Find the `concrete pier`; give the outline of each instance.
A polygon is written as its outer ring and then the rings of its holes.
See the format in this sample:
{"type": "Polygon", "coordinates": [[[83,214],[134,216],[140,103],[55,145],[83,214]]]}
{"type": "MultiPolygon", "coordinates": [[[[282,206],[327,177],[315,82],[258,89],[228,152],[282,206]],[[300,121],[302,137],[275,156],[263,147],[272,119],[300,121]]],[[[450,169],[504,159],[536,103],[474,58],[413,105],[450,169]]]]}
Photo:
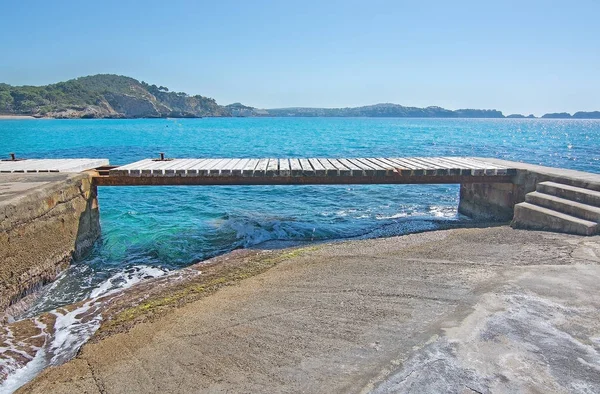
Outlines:
{"type": "Polygon", "coordinates": [[[43,285],[55,279],[56,275],[68,266],[72,259],[79,259],[88,252],[100,233],[99,214],[97,199],[97,189],[88,173],[57,173],[21,174],[0,174],[0,262],[0,313],[43,285]]]}

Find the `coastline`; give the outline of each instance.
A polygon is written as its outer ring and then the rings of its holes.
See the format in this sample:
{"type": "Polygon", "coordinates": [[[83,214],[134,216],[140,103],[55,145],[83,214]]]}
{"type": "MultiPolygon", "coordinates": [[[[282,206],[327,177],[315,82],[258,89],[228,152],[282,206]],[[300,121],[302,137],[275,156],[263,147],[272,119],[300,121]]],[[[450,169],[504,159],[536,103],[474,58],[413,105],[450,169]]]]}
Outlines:
{"type": "Polygon", "coordinates": [[[102,313],[106,316],[97,332],[74,359],[59,367],[47,369],[19,392],[127,391],[132,392],[183,391],[201,388],[205,390],[301,390],[313,392],[380,392],[417,390],[456,391],[469,387],[479,392],[538,389],[549,391],[568,389],[572,380],[594,392],[600,388],[600,378],[580,363],[600,363],[599,353],[563,339],[569,337],[593,342],[592,333],[597,332],[599,317],[600,238],[515,230],[504,226],[491,228],[442,230],[396,237],[334,243],[277,251],[240,250],[130,288],[102,313]],[[528,373],[519,367],[524,360],[531,366],[528,373]],[[553,357],[566,352],[574,357],[553,357]]]}
{"type": "Polygon", "coordinates": [[[67,120],[88,120],[92,119],[101,120],[111,120],[115,119],[120,120],[160,119],[192,119],[215,118],[265,118],[269,119],[302,118],[324,118],[347,119],[428,119],[457,120],[517,120],[521,121],[538,120],[549,120],[554,121],[559,120],[563,121],[567,120],[578,121],[600,120],[599,118],[590,117],[588,118],[573,118],[529,117],[517,118],[505,116],[505,117],[414,117],[400,116],[300,116],[278,116],[274,115],[264,116],[236,116],[214,115],[192,116],[186,116],[176,117],[172,116],[164,117],[153,116],[143,117],[121,116],[101,116],[97,117],[75,116],[71,117],[67,116],[42,116],[20,115],[0,115],[0,120],[23,120],[44,119],[67,120]]]}
{"type": "Polygon", "coordinates": [[[27,115],[0,115],[0,120],[17,120],[36,119],[43,119],[45,118],[41,118],[27,115]]]}

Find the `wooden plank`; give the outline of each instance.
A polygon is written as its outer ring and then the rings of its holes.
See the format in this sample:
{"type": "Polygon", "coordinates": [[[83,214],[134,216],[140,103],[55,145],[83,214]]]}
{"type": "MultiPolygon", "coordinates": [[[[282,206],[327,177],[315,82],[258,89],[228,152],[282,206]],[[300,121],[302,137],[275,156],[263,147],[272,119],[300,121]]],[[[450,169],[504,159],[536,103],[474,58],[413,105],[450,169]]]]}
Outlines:
{"type": "Polygon", "coordinates": [[[447,174],[452,175],[460,175],[461,173],[462,166],[460,166],[454,163],[449,163],[443,160],[438,157],[431,157],[427,158],[422,158],[438,166],[447,170],[447,174]]]}
{"type": "Polygon", "coordinates": [[[340,174],[338,168],[329,161],[328,159],[324,158],[318,158],[320,159],[316,159],[321,165],[325,170],[325,175],[330,176],[339,176],[340,174]]]}
{"type": "Polygon", "coordinates": [[[224,158],[218,162],[212,167],[210,168],[209,175],[212,176],[220,176],[223,169],[226,169],[228,164],[235,159],[228,158],[224,158]]]}
{"type": "MultiPolygon", "coordinates": [[[[51,160],[45,160],[41,162],[42,165],[44,169],[47,169],[52,172],[60,172],[60,171],[68,168],[71,164],[69,159],[55,159],[51,160]]],[[[36,170],[37,173],[37,169],[33,169],[36,170]]]]}
{"type": "Polygon", "coordinates": [[[496,174],[499,175],[503,175],[508,174],[509,168],[504,166],[498,165],[491,163],[475,158],[463,158],[466,160],[474,163],[478,163],[486,169],[484,171],[485,175],[492,175],[496,174]]]}
{"type": "Polygon", "coordinates": [[[386,160],[387,160],[401,166],[400,168],[413,170],[421,168],[419,166],[414,163],[408,162],[406,161],[402,158],[386,158],[386,160]]]}
{"type": "Polygon", "coordinates": [[[201,164],[202,163],[208,159],[197,159],[193,161],[185,168],[185,173],[180,175],[185,176],[197,176],[198,172],[198,169],[201,164]]]}
{"type": "Polygon", "coordinates": [[[486,161],[485,159],[476,158],[472,157],[461,157],[461,159],[471,161],[469,162],[479,163],[485,167],[488,168],[492,167],[494,168],[509,169],[509,167],[504,166],[486,161]]]}
{"type": "Polygon", "coordinates": [[[429,165],[431,167],[424,167],[427,168],[431,168],[434,170],[430,172],[428,170],[425,175],[446,175],[450,174],[451,167],[444,163],[440,163],[440,162],[435,160],[435,158],[427,157],[412,157],[410,159],[421,163],[425,163],[425,165],[429,165]]]}
{"type": "Polygon", "coordinates": [[[386,159],[400,166],[399,170],[400,170],[401,175],[405,176],[409,176],[414,175],[419,176],[424,174],[424,170],[416,163],[411,162],[406,160],[402,158],[388,158],[386,159]]]}
{"type": "Polygon", "coordinates": [[[240,159],[231,169],[231,174],[234,175],[238,176],[242,174],[243,169],[247,164],[250,160],[250,159],[245,158],[247,159],[240,159]]]}
{"type": "Polygon", "coordinates": [[[188,171],[189,174],[193,176],[204,176],[208,175],[210,169],[214,164],[214,162],[219,160],[221,159],[202,159],[204,160],[190,168],[188,171]]]}
{"type": "Polygon", "coordinates": [[[259,162],[259,159],[250,159],[246,164],[242,171],[242,175],[245,176],[252,176],[256,167],[259,162]]]}
{"type": "Polygon", "coordinates": [[[290,158],[289,160],[291,172],[292,177],[293,176],[301,176],[302,174],[302,167],[299,160],[294,158],[290,158]]]}
{"type": "MultiPolygon", "coordinates": [[[[176,164],[175,160],[170,160],[168,161],[158,161],[158,165],[153,167],[152,172],[152,176],[163,176],[165,175],[165,171],[166,169],[171,167],[176,164]]],[[[135,174],[132,174],[132,170],[129,170],[130,174],[130,176],[135,174]]]]}
{"type": "Polygon", "coordinates": [[[336,159],[328,159],[331,164],[335,166],[340,176],[351,176],[352,172],[351,170],[338,160],[336,159]]]}
{"type": "Polygon", "coordinates": [[[109,164],[107,159],[91,159],[85,158],[83,159],[32,159],[13,161],[0,161],[0,172],[5,173],[35,173],[40,172],[44,173],[51,172],[80,172],[109,164]]]}
{"type": "Polygon", "coordinates": [[[237,158],[233,158],[235,159],[231,159],[221,167],[220,174],[222,176],[228,176],[232,174],[232,171],[236,164],[242,160],[243,159],[237,158]]]}
{"type": "MultiPolygon", "coordinates": [[[[160,167],[164,162],[165,161],[162,161],[150,159],[150,160],[151,161],[144,165],[140,168],[140,176],[152,176],[153,174],[153,170],[156,168],[160,167]]],[[[121,167],[118,168],[114,170],[118,170],[117,171],[121,169],[121,167]]]]}
{"type": "Polygon", "coordinates": [[[385,158],[377,158],[377,160],[385,165],[389,168],[388,173],[388,174],[397,175],[401,175],[402,168],[397,164],[392,162],[385,158]]]}
{"type": "Polygon", "coordinates": [[[465,163],[465,165],[470,166],[471,170],[471,175],[492,175],[495,173],[495,169],[490,168],[490,166],[486,166],[485,164],[481,163],[465,158],[452,158],[453,161],[457,161],[465,163]]]}
{"type": "Polygon", "coordinates": [[[468,166],[463,163],[443,157],[437,157],[436,160],[445,163],[454,167],[454,168],[458,168],[458,175],[462,175],[469,176],[472,174],[472,170],[473,170],[472,166],[468,166]]]}
{"type": "Polygon", "coordinates": [[[368,160],[373,163],[377,165],[385,171],[385,175],[391,175],[396,174],[395,166],[385,160],[386,159],[380,158],[369,158],[365,159],[368,160]]]}
{"type": "MultiPolygon", "coordinates": [[[[166,167],[164,169],[165,176],[176,176],[178,169],[180,172],[182,167],[186,167],[189,163],[194,161],[196,159],[175,159],[174,161],[173,159],[173,164],[166,167]]],[[[183,170],[183,173],[185,173],[185,170],[183,170]]]]}
{"type": "Polygon", "coordinates": [[[314,176],[315,174],[315,172],[308,159],[306,159],[302,158],[304,159],[299,159],[300,164],[302,168],[303,174],[304,175],[310,176],[314,176]]]}
{"type": "Polygon", "coordinates": [[[17,161],[15,166],[13,172],[21,173],[26,172],[59,172],[61,167],[68,163],[67,159],[42,159],[37,162],[35,167],[32,167],[31,164],[25,164],[20,166],[18,163],[23,163],[18,161],[17,161]]]}
{"type": "Polygon", "coordinates": [[[6,161],[0,162],[0,172],[4,173],[21,172],[49,172],[49,165],[45,160],[41,159],[26,159],[28,160],[14,161],[6,161]]]}
{"type": "Polygon", "coordinates": [[[211,168],[218,162],[222,160],[223,159],[206,159],[206,160],[202,162],[198,165],[193,167],[193,169],[197,171],[196,172],[197,176],[204,176],[209,175],[210,171],[211,168]]]}
{"type": "Polygon", "coordinates": [[[377,158],[377,160],[382,161],[380,162],[384,163],[394,170],[394,172],[398,172],[399,174],[399,171],[397,171],[399,168],[399,164],[393,162],[386,158],[377,158]]]}
{"type": "MultiPolygon", "coordinates": [[[[67,170],[73,167],[77,167],[81,162],[79,160],[75,159],[60,159],[60,162],[55,160],[49,161],[48,160],[47,165],[49,170],[54,170],[58,171],[58,172],[67,170]]],[[[38,169],[33,169],[36,170],[38,169]]]]}
{"type": "Polygon", "coordinates": [[[377,176],[385,176],[387,175],[390,167],[376,161],[377,159],[364,158],[360,158],[356,160],[360,160],[363,163],[370,166],[374,171],[374,175],[377,176]]]}
{"type": "Polygon", "coordinates": [[[444,160],[451,161],[458,164],[463,166],[465,168],[461,172],[462,175],[477,175],[477,176],[485,174],[485,167],[460,159],[452,158],[443,158],[444,160]]]}
{"type": "Polygon", "coordinates": [[[338,159],[338,161],[348,168],[351,172],[350,176],[364,176],[364,172],[361,167],[351,162],[347,159],[338,159]]]}
{"type": "Polygon", "coordinates": [[[269,159],[263,158],[261,160],[260,158],[255,169],[253,173],[253,176],[264,176],[266,175],[269,159]]]}
{"type": "Polygon", "coordinates": [[[270,158],[268,163],[266,172],[266,176],[277,176],[279,173],[279,159],[275,158],[270,158]]]}
{"type": "Polygon", "coordinates": [[[280,176],[291,176],[291,171],[289,159],[285,158],[281,158],[283,159],[279,159],[279,166],[280,176]]]}
{"type": "Polygon", "coordinates": [[[144,160],[137,161],[132,163],[117,167],[115,170],[128,170],[132,168],[136,169],[140,168],[155,162],[151,159],[142,159],[144,160]]]}
{"type": "Polygon", "coordinates": [[[352,159],[345,159],[347,160],[355,165],[362,170],[364,175],[369,176],[374,176],[375,172],[375,171],[372,167],[361,162],[360,159],[354,158],[350,158],[352,159]]]}
{"type": "Polygon", "coordinates": [[[326,171],[325,167],[321,164],[319,160],[315,158],[309,158],[308,160],[313,168],[316,176],[324,176],[326,175],[326,171]]]}
{"type": "MultiPolygon", "coordinates": [[[[433,175],[444,175],[444,170],[426,161],[424,161],[419,158],[410,157],[412,158],[405,158],[405,161],[415,164],[418,168],[414,171],[422,171],[422,175],[430,176],[433,175]]],[[[417,173],[414,174],[417,175],[417,173]]]]}

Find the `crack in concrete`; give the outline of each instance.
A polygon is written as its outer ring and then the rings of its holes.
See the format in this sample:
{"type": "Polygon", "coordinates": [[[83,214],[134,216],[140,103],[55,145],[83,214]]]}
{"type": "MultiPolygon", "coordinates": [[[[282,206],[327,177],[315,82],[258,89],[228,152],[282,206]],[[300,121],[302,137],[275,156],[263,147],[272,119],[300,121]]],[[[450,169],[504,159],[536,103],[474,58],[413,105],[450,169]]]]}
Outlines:
{"type": "Polygon", "coordinates": [[[106,388],[101,380],[97,377],[95,372],[91,364],[88,360],[84,358],[85,361],[89,369],[95,384],[101,394],[106,394],[107,392],[106,388]]]}

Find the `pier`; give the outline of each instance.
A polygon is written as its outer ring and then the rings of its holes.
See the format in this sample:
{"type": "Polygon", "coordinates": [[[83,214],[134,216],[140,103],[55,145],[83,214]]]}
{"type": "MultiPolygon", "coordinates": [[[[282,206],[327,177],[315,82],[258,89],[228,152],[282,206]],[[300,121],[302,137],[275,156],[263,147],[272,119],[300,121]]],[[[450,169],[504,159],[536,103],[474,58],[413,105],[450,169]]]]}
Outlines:
{"type": "Polygon", "coordinates": [[[40,159],[18,160],[13,154],[10,160],[0,161],[0,173],[85,172],[89,175],[93,195],[97,186],[236,185],[291,185],[410,184],[460,184],[459,212],[476,219],[512,222],[513,227],[563,232],[585,235],[598,234],[600,219],[600,175],[582,172],[490,158],[467,157],[315,158],[166,158],[162,152],[158,158],[150,158],[120,166],[111,166],[107,159],[40,159]]]}
{"type": "Polygon", "coordinates": [[[409,158],[255,158],[147,159],[111,169],[103,175],[99,173],[95,180],[98,186],[180,185],[277,185],[310,184],[435,184],[473,182],[511,182],[511,178],[516,174],[516,168],[489,162],[481,159],[461,157],[413,157],[409,158]]]}

